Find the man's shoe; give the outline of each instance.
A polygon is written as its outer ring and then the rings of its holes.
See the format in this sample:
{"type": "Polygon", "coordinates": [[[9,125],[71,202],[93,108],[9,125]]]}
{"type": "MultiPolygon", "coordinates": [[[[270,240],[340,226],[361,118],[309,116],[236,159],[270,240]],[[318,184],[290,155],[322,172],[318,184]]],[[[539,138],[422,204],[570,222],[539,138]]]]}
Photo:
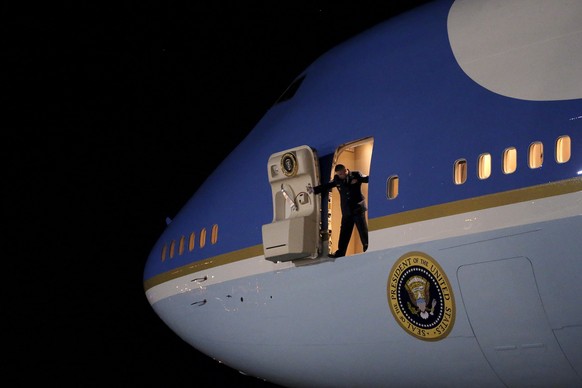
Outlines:
{"type": "Polygon", "coordinates": [[[333,258],[343,257],[345,255],[343,254],[342,254],[338,251],[336,251],[336,252],[332,254],[328,254],[328,257],[333,258]]]}

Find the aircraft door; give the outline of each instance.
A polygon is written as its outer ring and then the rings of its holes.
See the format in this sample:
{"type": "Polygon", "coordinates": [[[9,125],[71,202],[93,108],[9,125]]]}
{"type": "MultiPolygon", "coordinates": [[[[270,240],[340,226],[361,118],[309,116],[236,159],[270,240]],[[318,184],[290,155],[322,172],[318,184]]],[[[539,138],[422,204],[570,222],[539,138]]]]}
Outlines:
{"type": "Polygon", "coordinates": [[[501,380],[508,386],[546,387],[551,386],[567,387],[576,385],[580,380],[565,356],[548,321],[536,282],[531,262],[526,256],[462,266],[457,271],[463,299],[471,302],[465,304],[469,321],[484,355],[501,380]],[[498,292],[508,285],[511,292],[500,298],[498,292]],[[556,371],[553,375],[548,375],[547,370],[556,371]],[[503,327],[498,326],[499,319],[503,321],[503,327]]]}
{"type": "Polygon", "coordinates": [[[262,233],[264,254],[266,259],[275,262],[307,258],[317,258],[321,250],[320,227],[320,203],[311,189],[319,183],[319,168],[317,156],[309,146],[302,146],[272,154],[268,161],[268,177],[271,188],[273,208],[273,219],[271,223],[262,226],[262,233]]]}

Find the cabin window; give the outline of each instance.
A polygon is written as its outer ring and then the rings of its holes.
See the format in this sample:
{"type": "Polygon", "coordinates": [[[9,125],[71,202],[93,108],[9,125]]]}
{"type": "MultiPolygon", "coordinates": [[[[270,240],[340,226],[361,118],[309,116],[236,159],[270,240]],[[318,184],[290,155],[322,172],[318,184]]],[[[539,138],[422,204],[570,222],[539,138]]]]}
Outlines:
{"type": "Polygon", "coordinates": [[[168,250],[167,244],[164,244],[164,245],[162,249],[161,258],[162,262],[164,262],[166,258],[167,252],[167,248],[168,250]]]}
{"type": "Polygon", "coordinates": [[[488,153],[484,153],[479,156],[478,161],[478,175],[479,179],[486,179],[490,177],[491,173],[491,155],[488,153]]]}
{"type": "Polygon", "coordinates": [[[387,185],[387,198],[389,199],[393,199],[397,197],[398,196],[399,188],[399,177],[397,176],[391,176],[388,178],[387,185]]]}
{"type": "Polygon", "coordinates": [[[175,240],[173,240],[170,245],[170,255],[169,253],[170,258],[173,258],[175,253],[175,240]]]}
{"type": "Polygon", "coordinates": [[[458,185],[465,183],[467,178],[467,164],[465,159],[460,159],[456,161],[455,160],[454,169],[454,183],[458,185]]]}
{"type": "Polygon", "coordinates": [[[211,235],[211,244],[215,244],[217,243],[218,233],[218,225],[214,224],[212,228],[211,235]]]}
{"type": "Polygon", "coordinates": [[[203,248],[205,246],[206,234],[206,228],[203,228],[200,232],[199,240],[199,244],[200,248],[203,248]]]}
{"type": "Polygon", "coordinates": [[[543,161],[543,144],[538,141],[533,143],[529,146],[528,153],[528,163],[529,167],[533,169],[542,167],[543,161]]]}
{"type": "Polygon", "coordinates": [[[556,159],[557,163],[564,163],[568,162],[571,156],[571,141],[569,136],[565,135],[559,137],[556,142],[556,147],[555,151],[556,159]]]}
{"type": "Polygon", "coordinates": [[[191,232],[189,238],[189,251],[192,251],[195,247],[195,232],[191,232]]]}
{"type": "Polygon", "coordinates": [[[517,151],[514,146],[509,148],[505,149],[503,153],[503,172],[506,174],[510,174],[516,171],[517,163],[517,151]]]}
{"type": "Polygon", "coordinates": [[[185,245],[185,236],[181,236],[179,246],[179,255],[182,255],[184,253],[185,245]]]}

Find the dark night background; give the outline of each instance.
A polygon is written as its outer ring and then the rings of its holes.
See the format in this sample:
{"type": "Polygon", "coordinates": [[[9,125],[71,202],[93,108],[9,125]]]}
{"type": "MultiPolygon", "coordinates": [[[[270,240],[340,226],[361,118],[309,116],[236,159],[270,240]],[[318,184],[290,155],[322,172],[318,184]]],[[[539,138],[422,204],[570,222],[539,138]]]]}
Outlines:
{"type": "Polygon", "coordinates": [[[3,265],[4,377],[13,386],[28,386],[33,381],[93,386],[159,385],[164,386],[228,385],[273,386],[220,364],[187,345],[158,318],[145,298],[142,282],[143,268],[149,251],[165,226],[165,217],[173,217],[217,165],[254,126],[295,77],[322,53],[352,36],[396,14],[426,1],[282,1],[229,2],[121,1],[106,4],[101,2],[39,3],[8,2],[0,11],[2,132],[4,243],[3,265]]]}

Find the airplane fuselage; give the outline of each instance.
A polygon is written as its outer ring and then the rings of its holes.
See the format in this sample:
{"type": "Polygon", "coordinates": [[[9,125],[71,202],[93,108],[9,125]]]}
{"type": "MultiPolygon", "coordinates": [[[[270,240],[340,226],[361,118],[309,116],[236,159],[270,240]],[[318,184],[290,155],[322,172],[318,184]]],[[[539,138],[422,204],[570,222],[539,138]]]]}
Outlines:
{"type": "Polygon", "coordinates": [[[236,149],[225,159],[170,223],[152,249],[144,271],[144,289],[154,310],[174,332],[195,348],[237,370],[284,386],[482,386],[487,387],[582,386],[582,311],[575,306],[582,291],[582,145],[582,92],[580,3],[565,1],[504,1],[434,1],[369,30],[330,51],[307,68],[236,149]],[[333,259],[326,255],[336,247],[340,216],[337,197],[310,193],[309,188],[330,179],[338,162],[370,175],[366,189],[369,248],[365,253],[354,236],[347,256],[333,259]],[[535,6],[547,6],[545,15],[535,6]]]}

